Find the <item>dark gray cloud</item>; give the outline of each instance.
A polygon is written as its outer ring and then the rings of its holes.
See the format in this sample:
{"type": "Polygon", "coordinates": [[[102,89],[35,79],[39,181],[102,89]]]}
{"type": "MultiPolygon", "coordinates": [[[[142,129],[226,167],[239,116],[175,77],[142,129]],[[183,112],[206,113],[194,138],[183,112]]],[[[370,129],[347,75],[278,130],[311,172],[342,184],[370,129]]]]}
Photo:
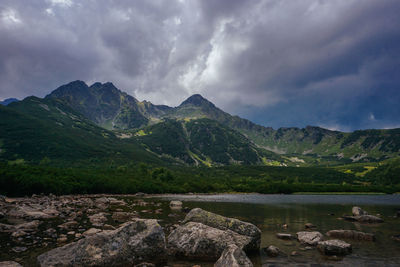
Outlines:
{"type": "Polygon", "coordinates": [[[112,81],[117,87],[139,98],[162,104],[176,105],[193,93],[200,93],[227,111],[274,127],[315,125],[346,130],[359,128],[400,127],[400,29],[400,2],[396,0],[377,1],[373,0],[358,1],[354,0],[256,1],[227,0],[213,1],[188,0],[164,1],[106,1],[49,0],[27,1],[3,0],[0,5],[0,98],[15,97],[21,98],[30,95],[43,96],[63,83],[78,79],[91,83],[95,81],[112,81]]]}

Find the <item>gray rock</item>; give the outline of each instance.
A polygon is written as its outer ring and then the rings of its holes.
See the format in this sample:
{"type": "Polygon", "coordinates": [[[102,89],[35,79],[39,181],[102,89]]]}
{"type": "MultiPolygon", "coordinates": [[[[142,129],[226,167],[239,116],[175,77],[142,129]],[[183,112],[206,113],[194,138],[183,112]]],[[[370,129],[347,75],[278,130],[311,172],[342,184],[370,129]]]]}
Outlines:
{"type": "Polygon", "coordinates": [[[38,256],[38,263],[42,266],[125,266],[147,262],[156,263],[164,260],[166,253],[164,232],[156,220],[151,220],[135,219],[135,220],[124,224],[118,229],[111,231],[105,231],[94,235],[52,250],[38,256]]]}
{"type": "Polygon", "coordinates": [[[328,241],[324,241],[318,242],[318,243],[317,247],[320,252],[325,255],[346,255],[351,253],[352,252],[352,248],[351,244],[349,244],[341,240],[326,240],[328,241]]]}
{"type": "Polygon", "coordinates": [[[193,222],[189,222],[184,225],[178,227],[172,231],[168,237],[168,241],[167,246],[170,254],[180,257],[192,259],[211,260],[216,260],[220,257],[222,253],[230,244],[234,244],[238,247],[246,251],[250,251],[252,239],[251,237],[238,234],[230,230],[222,230],[205,225],[201,223],[193,222]]]}
{"type": "Polygon", "coordinates": [[[182,208],[183,203],[180,201],[171,201],[169,205],[171,208],[182,208]]]}
{"type": "Polygon", "coordinates": [[[4,262],[0,262],[0,267],[21,267],[23,266],[18,263],[14,261],[2,261],[4,262]]]}
{"type": "Polygon", "coordinates": [[[352,212],[353,216],[357,216],[368,215],[368,213],[359,207],[355,206],[352,208],[352,212]]]}
{"type": "Polygon", "coordinates": [[[277,238],[285,240],[291,240],[296,238],[291,234],[285,233],[284,233],[277,233],[276,236],[277,238]]]}
{"type": "Polygon", "coordinates": [[[107,223],[107,218],[105,216],[109,214],[104,213],[100,212],[102,213],[99,213],[89,216],[89,219],[92,224],[93,225],[98,227],[103,226],[106,221],[107,223]]]}
{"type": "Polygon", "coordinates": [[[375,236],[373,234],[361,232],[360,231],[348,230],[331,230],[326,233],[327,236],[335,238],[343,238],[355,240],[366,241],[373,241],[375,240],[375,236]]]}
{"type": "Polygon", "coordinates": [[[25,247],[15,247],[11,249],[13,250],[12,251],[16,253],[24,252],[29,248],[25,247]]]}
{"type": "Polygon", "coordinates": [[[38,209],[25,205],[21,206],[17,206],[13,209],[9,211],[7,215],[10,217],[19,218],[32,219],[36,220],[37,219],[43,220],[41,219],[48,219],[57,217],[57,216],[52,214],[48,214],[38,209]]]}
{"type": "Polygon", "coordinates": [[[244,222],[234,218],[230,218],[226,217],[203,210],[199,208],[195,208],[190,211],[186,216],[183,223],[190,222],[198,222],[204,224],[208,226],[222,230],[230,230],[241,235],[251,237],[251,244],[249,244],[248,249],[253,250],[259,250],[261,241],[261,232],[259,228],[252,224],[247,222],[244,222]]]}
{"type": "Polygon", "coordinates": [[[280,252],[280,249],[275,246],[271,245],[270,246],[264,249],[268,256],[272,257],[276,257],[279,256],[280,252]]]}
{"type": "Polygon", "coordinates": [[[224,250],[221,256],[218,260],[214,265],[214,267],[227,267],[225,266],[234,267],[253,267],[252,263],[247,256],[244,251],[233,244],[231,244],[224,250]]]}
{"type": "Polygon", "coordinates": [[[100,229],[95,228],[91,228],[81,234],[86,237],[92,236],[98,233],[102,232],[102,230],[100,229]]]}
{"type": "Polygon", "coordinates": [[[319,232],[315,231],[313,232],[298,232],[297,234],[297,238],[299,241],[301,243],[305,245],[317,245],[319,241],[320,241],[323,239],[323,235],[319,232]]]}
{"type": "Polygon", "coordinates": [[[114,212],[112,215],[112,219],[117,222],[125,222],[130,220],[136,217],[137,217],[135,213],[129,212],[114,212]]]}

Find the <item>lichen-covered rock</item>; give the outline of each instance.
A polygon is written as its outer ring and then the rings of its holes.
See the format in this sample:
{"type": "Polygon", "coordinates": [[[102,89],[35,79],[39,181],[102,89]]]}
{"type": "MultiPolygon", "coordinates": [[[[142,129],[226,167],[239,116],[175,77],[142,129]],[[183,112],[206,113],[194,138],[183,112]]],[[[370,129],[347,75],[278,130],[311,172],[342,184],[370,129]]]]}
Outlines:
{"type": "Polygon", "coordinates": [[[243,250],[248,251],[252,240],[251,237],[238,234],[230,230],[222,230],[205,225],[201,223],[193,222],[189,222],[184,225],[179,226],[169,234],[167,246],[170,254],[180,257],[191,259],[212,260],[217,260],[221,255],[221,254],[229,245],[234,244],[243,250]]]}
{"type": "Polygon", "coordinates": [[[138,219],[124,224],[119,228],[112,231],[105,231],[94,235],[52,250],[38,256],[38,263],[42,266],[125,266],[147,262],[159,262],[164,260],[166,253],[164,232],[156,220],[149,220],[138,219]]]}
{"type": "Polygon", "coordinates": [[[353,216],[357,216],[368,215],[368,213],[364,210],[359,207],[356,206],[352,208],[352,212],[353,216]]]}
{"type": "Polygon", "coordinates": [[[247,222],[244,222],[234,218],[230,218],[206,211],[199,208],[195,208],[190,211],[186,216],[183,223],[190,222],[198,222],[204,224],[208,226],[222,230],[230,230],[239,234],[246,236],[251,237],[251,242],[248,247],[249,250],[260,250],[261,232],[259,228],[252,224],[247,222]]]}
{"type": "Polygon", "coordinates": [[[247,256],[244,251],[233,244],[231,244],[224,250],[221,256],[218,260],[214,265],[214,267],[228,267],[226,266],[233,267],[253,267],[252,263],[247,256]]]}
{"type": "Polygon", "coordinates": [[[18,263],[13,261],[2,261],[4,262],[0,262],[0,267],[21,267],[23,266],[18,263]]]}
{"type": "Polygon", "coordinates": [[[326,233],[327,236],[337,238],[343,238],[355,240],[366,241],[373,241],[375,240],[375,236],[373,234],[361,232],[360,231],[348,230],[331,230],[326,233]]]}
{"type": "Polygon", "coordinates": [[[325,255],[346,255],[351,253],[352,252],[352,248],[351,244],[349,244],[341,240],[326,240],[328,241],[324,241],[318,242],[318,243],[317,247],[320,252],[325,255]]]}
{"type": "Polygon", "coordinates": [[[319,241],[320,241],[323,239],[323,235],[319,232],[316,231],[312,232],[307,232],[303,231],[305,232],[298,232],[297,235],[297,239],[298,239],[300,243],[307,245],[317,245],[319,241]]]}

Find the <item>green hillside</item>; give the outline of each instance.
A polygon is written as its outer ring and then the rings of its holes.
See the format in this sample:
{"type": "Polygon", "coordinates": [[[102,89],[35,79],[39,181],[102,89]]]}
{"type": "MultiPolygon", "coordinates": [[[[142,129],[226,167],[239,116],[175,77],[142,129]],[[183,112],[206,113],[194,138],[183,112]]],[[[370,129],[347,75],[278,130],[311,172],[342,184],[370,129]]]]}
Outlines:
{"type": "Polygon", "coordinates": [[[75,165],[98,164],[106,162],[110,163],[143,161],[160,164],[164,163],[159,158],[143,149],[141,145],[134,142],[119,138],[112,132],[96,125],[77,112],[65,106],[59,100],[42,99],[35,97],[29,97],[22,101],[13,103],[6,107],[0,105],[0,159],[18,163],[24,162],[39,163],[50,163],[60,165],[75,165]]]}
{"type": "Polygon", "coordinates": [[[212,166],[217,165],[242,164],[272,164],[272,162],[283,163],[284,159],[274,153],[261,149],[256,146],[244,136],[238,132],[219,123],[213,120],[207,119],[183,120],[176,120],[168,119],[160,123],[142,129],[135,133],[138,142],[145,144],[148,149],[160,155],[169,155],[188,164],[212,166]]]}

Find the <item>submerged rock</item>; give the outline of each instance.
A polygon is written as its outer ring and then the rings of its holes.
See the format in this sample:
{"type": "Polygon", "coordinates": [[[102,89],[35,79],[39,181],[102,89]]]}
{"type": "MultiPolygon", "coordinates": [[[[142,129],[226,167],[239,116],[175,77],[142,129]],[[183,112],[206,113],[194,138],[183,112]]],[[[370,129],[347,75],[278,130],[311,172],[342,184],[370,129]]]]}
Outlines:
{"type": "Polygon", "coordinates": [[[267,255],[271,257],[275,257],[279,256],[280,252],[281,252],[279,248],[275,246],[271,245],[270,246],[264,249],[264,250],[267,254],[267,255]]]}
{"type": "Polygon", "coordinates": [[[305,229],[309,229],[316,228],[316,226],[311,223],[306,223],[305,225],[305,229]]]}
{"type": "Polygon", "coordinates": [[[348,230],[331,230],[326,233],[327,236],[337,238],[345,238],[354,240],[369,241],[373,241],[375,240],[375,236],[373,234],[361,232],[360,231],[348,230]]]}
{"type": "Polygon", "coordinates": [[[349,244],[341,240],[326,240],[328,241],[324,241],[318,242],[318,243],[317,247],[320,252],[325,255],[346,255],[351,253],[352,252],[352,248],[351,244],[349,244]]]}
{"type": "Polygon", "coordinates": [[[218,260],[214,265],[214,267],[227,267],[225,266],[234,267],[253,267],[253,265],[243,250],[233,244],[231,244],[224,250],[221,256],[218,260]]]}
{"type": "Polygon", "coordinates": [[[168,242],[167,246],[170,254],[180,257],[192,259],[211,260],[217,260],[221,255],[221,254],[229,245],[234,244],[241,249],[248,251],[253,247],[251,246],[252,238],[251,237],[239,234],[230,230],[222,230],[208,226],[204,224],[196,222],[189,222],[184,225],[179,226],[171,232],[171,233],[168,237],[168,242]]]}
{"type": "Polygon", "coordinates": [[[244,222],[234,218],[230,218],[206,211],[199,208],[195,208],[190,211],[186,216],[183,223],[190,222],[198,222],[204,224],[208,226],[222,230],[229,230],[242,235],[246,236],[251,237],[251,243],[246,247],[250,250],[259,250],[260,246],[261,238],[261,232],[259,228],[252,224],[247,222],[244,222]]]}
{"type": "Polygon", "coordinates": [[[363,223],[380,223],[384,222],[384,220],[376,216],[370,215],[352,216],[349,216],[345,215],[346,216],[342,216],[342,219],[350,221],[355,221],[363,223]]]}
{"type": "Polygon", "coordinates": [[[163,261],[166,253],[164,232],[156,220],[148,220],[136,219],[136,220],[126,223],[116,230],[102,232],[94,235],[52,250],[38,256],[38,263],[43,266],[125,266],[147,262],[158,262],[163,261]]]}
{"type": "Polygon", "coordinates": [[[291,234],[285,233],[284,233],[277,233],[276,236],[277,238],[285,240],[291,240],[296,238],[291,234]]]}
{"type": "Polygon", "coordinates": [[[300,243],[307,245],[317,245],[319,241],[320,241],[323,239],[323,235],[319,232],[315,231],[313,232],[298,232],[297,235],[297,239],[298,239],[300,243]]]}

